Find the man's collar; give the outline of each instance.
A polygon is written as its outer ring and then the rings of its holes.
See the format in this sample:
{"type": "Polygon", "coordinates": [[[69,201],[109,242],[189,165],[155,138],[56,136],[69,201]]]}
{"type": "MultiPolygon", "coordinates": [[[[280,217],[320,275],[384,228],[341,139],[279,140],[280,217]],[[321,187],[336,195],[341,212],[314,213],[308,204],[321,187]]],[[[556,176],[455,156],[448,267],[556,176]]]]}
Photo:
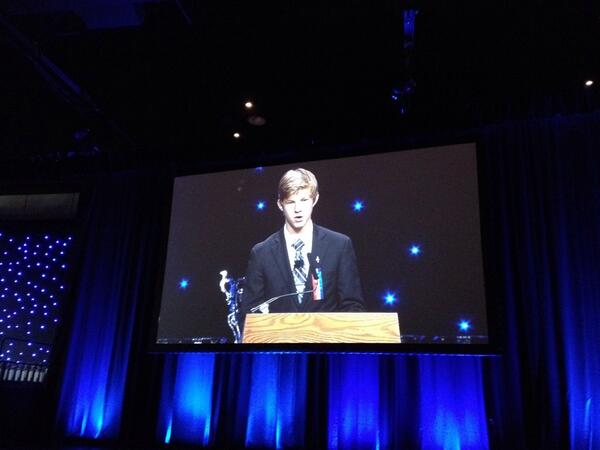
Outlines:
{"type": "Polygon", "coordinates": [[[284,224],[283,230],[285,239],[290,245],[298,239],[302,239],[305,243],[312,240],[314,229],[314,225],[311,219],[306,225],[301,232],[297,234],[295,232],[294,234],[290,233],[287,227],[287,224],[284,224]]]}

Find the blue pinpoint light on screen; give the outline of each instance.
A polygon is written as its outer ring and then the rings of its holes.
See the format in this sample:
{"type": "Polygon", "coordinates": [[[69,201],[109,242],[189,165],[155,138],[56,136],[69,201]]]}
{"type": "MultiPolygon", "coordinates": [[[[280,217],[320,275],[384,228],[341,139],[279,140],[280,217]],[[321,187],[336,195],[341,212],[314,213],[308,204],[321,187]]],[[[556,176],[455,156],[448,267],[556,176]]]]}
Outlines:
{"type": "Polygon", "coordinates": [[[461,320],[458,324],[458,328],[463,332],[468,332],[471,327],[471,325],[469,321],[467,320],[461,320]]]}
{"type": "Polygon", "coordinates": [[[419,245],[413,245],[409,248],[409,252],[411,256],[417,256],[421,253],[421,249],[419,245]]]}
{"type": "Polygon", "coordinates": [[[357,200],[353,203],[352,207],[354,212],[361,212],[364,208],[364,204],[362,201],[358,200],[357,200]]]}
{"type": "Polygon", "coordinates": [[[264,201],[259,201],[258,203],[257,201],[256,208],[259,212],[260,211],[264,210],[266,206],[266,202],[264,201]]]}
{"type": "Polygon", "coordinates": [[[184,278],[180,280],[179,285],[180,289],[184,290],[188,287],[189,283],[190,282],[186,279],[184,278]]]}
{"type": "Polygon", "coordinates": [[[396,294],[391,292],[387,292],[384,296],[383,298],[385,302],[386,305],[391,305],[395,303],[396,303],[397,299],[396,294]]]}

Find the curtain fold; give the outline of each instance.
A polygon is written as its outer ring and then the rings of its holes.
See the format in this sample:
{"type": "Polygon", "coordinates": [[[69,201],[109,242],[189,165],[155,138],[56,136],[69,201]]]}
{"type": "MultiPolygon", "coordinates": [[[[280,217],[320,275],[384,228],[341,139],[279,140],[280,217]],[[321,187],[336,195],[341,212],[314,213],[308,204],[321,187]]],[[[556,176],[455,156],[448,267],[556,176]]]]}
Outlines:
{"type": "Polygon", "coordinates": [[[62,433],[69,437],[100,439],[115,439],[119,436],[125,396],[132,339],[140,298],[148,281],[146,256],[153,247],[155,224],[148,222],[149,218],[155,220],[159,206],[156,201],[156,177],[148,173],[122,173],[101,177],[95,183],[84,225],[82,270],[75,302],[72,326],[58,403],[57,424],[62,433]]]}
{"type": "Polygon", "coordinates": [[[490,410],[494,410],[496,441],[507,442],[517,440],[515,431],[520,430],[520,445],[532,448],[594,448],[600,444],[598,423],[599,413],[596,405],[600,397],[600,337],[598,324],[600,319],[600,185],[600,113],[526,121],[488,128],[483,134],[483,146],[488,183],[493,185],[490,201],[495,222],[491,224],[498,240],[494,258],[503,276],[505,321],[505,352],[502,367],[495,365],[489,371],[490,410]]]}

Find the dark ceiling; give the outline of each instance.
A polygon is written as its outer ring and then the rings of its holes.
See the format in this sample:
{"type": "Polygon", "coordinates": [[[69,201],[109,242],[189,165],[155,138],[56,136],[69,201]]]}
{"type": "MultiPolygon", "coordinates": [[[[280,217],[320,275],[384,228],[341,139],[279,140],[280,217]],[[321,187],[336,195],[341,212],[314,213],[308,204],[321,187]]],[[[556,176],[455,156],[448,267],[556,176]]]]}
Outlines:
{"type": "Polygon", "coordinates": [[[587,110],[598,106],[596,90],[600,84],[600,5],[593,1],[550,7],[539,2],[523,6],[515,2],[449,2],[355,1],[311,4],[296,2],[207,2],[193,1],[105,2],[82,0],[78,11],[68,10],[59,0],[43,2],[14,2],[2,12],[0,24],[0,50],[3,62],[0,77],[1,121],[0,162],[60,161],[69,158],[92,158],[102,154],[128,154],[139,160],[186,162],[203,158],[221,158],[337,144],[350,144],[402,135],[476,126],[523,117],[587,110]],[[243,104],[248,98],[255,102],[254,113],[267,119],[264,126],[249,125],[243,104]],[[408,11],[417,11],[414,36],[405,25],[408,11]],[[586,88],[583,83],[587,78],[596,79],[596,85],[586,88]],[[242,135],[238,141],[232,138],[236,130],[242,135]]]}

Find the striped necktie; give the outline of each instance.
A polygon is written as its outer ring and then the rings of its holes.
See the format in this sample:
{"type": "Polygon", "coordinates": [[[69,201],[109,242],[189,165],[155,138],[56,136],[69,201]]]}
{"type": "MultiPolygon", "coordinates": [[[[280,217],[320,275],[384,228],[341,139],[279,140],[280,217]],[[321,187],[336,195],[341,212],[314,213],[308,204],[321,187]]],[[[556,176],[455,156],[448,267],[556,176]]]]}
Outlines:
{"type": "MultiPolygon", "coordinates": [[[[307,278],[307,276],[304,265],[304,258],[302,253],[305,243],[299,238],[292,246],[296,251],[294,259],[293,276],[297,291],[298,292],[304,291],[307,278]]],[[[300,293],[298,296],[298,301],[302,303],[302,296],[300,293]]]]}

